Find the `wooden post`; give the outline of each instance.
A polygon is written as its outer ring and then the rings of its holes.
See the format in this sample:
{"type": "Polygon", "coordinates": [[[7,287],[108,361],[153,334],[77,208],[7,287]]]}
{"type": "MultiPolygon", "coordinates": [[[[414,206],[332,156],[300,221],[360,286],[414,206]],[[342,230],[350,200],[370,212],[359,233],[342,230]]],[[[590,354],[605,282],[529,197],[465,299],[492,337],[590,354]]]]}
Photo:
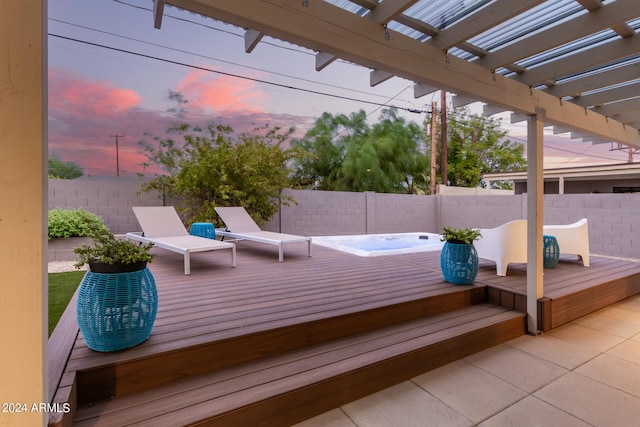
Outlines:
{"type": "Polygon", "coordinates": [[[544,190],[543,179],[543,129],[545,114],[544,109],[538,108],[537,113],[528,117],[527,160],[527,283],[527,323],[529,334],[538,335],[537,300],[543,297],[543,241],[542,237],[543,229],[544,190]]]}
{"type": "Polygon", "coordinates": [[[47,317],[46,233],[47,191],[47,59],[46,41],[47,1],[1,0],[0,6],[0,53],[2,64],[0,69],[0,145],[2,152],[0,159],[0,260],[0,402],[11,406],[1,407],[0,426],[30,426],[45,425],[49,415],[37,405],[48,402],[47,317]]]}
{"type": "Polygon", "coordinates": [[[440,161],[441,171],[441,177],[442,185],[448,185],[448,169],[447,164],[448,160],[447,133],[447,121],[446,98],[446,91],[441,89],[441,103],[440,101],[441,109],[441,157],[440,161]]]}
{"type": "Polygon", "coordinates": [[[437,148],[437,144],[436,137],[437,139],[436,124],[436,114],[437,110],[435,102],[432,102],[431,111],[431,127],[430,131],[431,147],[431,153],[430,176],[430,194],[432,195],[436,194],[436,184],[437,148]]]}

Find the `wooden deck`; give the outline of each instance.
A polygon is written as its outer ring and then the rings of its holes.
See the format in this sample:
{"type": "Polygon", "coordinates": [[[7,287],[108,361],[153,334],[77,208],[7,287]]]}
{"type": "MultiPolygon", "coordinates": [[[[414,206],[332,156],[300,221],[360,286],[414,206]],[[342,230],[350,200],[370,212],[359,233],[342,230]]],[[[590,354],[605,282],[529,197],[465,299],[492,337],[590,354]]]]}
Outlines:
{"type": "MultiPolygon", "coordinates": [[[[53,367],[63,375],[52,374],[51,392],[55,402],[72,402],[72,413],[51,418],[51,425],[235,425],[285,425],[294,423],[455,360],[525,333],[526,265],[511,265],[507,277],[497,277],[493,264],[483,261],[475,285],[457,286],[443,282],[439,267],[439,252],[367,258],[341,253],[315,245],[313,258],[308,258],[305,244],[287,246],[284,263],[277,263],[277,248],[243,241],[238,246],[238,267],[230,268],[229,258],[218,253],[192,254],[191,276],[183,276],[182,256],[161,250],[151,267],[159,292],[159,310],[150,340],[136,347],[115,353],[99,353],[88,349],[78,332],[72,313],[66,313],[50,341],[53,367]],[[62,341],[71,339],[67,351],[62,341]]],[[[548,329],[640,292],[640,264],[592,256],[591,267],[585,268],[574,259],[562,258],[557,269],[545,270],[545,297],[539,303],[541,329],[548,329]]]]}

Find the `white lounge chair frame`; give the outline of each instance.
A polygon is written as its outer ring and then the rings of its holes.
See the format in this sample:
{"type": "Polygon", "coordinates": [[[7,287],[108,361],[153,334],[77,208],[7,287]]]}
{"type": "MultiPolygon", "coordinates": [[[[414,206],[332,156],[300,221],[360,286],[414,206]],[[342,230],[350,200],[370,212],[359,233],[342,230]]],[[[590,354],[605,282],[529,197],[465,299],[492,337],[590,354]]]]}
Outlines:
{"type": "Polygon", "coordinates": [[[165,206],[161,207],[132,207],[143,231],[126,233],[127,239],[146,243],[151,242],[156,246],[174,252],[182,254],[184,258],[184,275],[190,275],[190,254],[196,252],[212,251],[220,249],[231,249],[232,267],[236,267],[236,247],[234,243],[220,241],[197,236],[193,236],[189,234],[172,206],[165,206]]]}
{"type": "MultiPolygon", "coordinates": [[[[483,236],[474,243],[478,256],[495,262],[498,276],[506,276],[508,264],[513,263],[527,263],[527,220],[515,220],[492,229],[479,229],[483,236]]],[[[561,254],[568,254],[577,255],[582,261],[585,268],[590,266],[589,253],[588,222],[585,217],[575,223],[564,225],[543,225],[543,234],[554,236],[558,243],[561,254]]]]}
{"type": "Polygon", "coordinates": [[[308,246],[308,256],[312,257],[312,242],[310,237],[280,233],[275,232],[263,231],[260,228],[250,216],[243,207],[216,207],[215,210],[225,224],[226,229],[216,229],[216,233],[222,236],[233,238],[239,240],[246,240],[273,245],[277,245],[279,249],[279,262],[283,262],[283,250],[285,244],[306,242],[308,246]]]}

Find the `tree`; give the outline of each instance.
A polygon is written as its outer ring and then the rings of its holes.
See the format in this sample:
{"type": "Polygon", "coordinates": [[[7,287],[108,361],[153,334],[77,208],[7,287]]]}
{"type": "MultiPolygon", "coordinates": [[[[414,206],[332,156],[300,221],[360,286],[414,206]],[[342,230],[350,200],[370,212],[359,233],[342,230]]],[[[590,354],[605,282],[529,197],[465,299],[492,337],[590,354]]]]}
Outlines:
{"type": "Polygon", "coordinates": [[[326,112],[315,121],[314,127],[309,130],[303,138],[292,141],[292,146],[307,154],[295,163],[294,179],[300,187],[311,187],[323,190],[331,190],[339,186],[340,172],[349,142],[352,138],[360,136],[364,132],[363,125],[366,125],[364,111],[349,116],[343,115],[334,116],[326,112]]]}
{"type": "Polygon", "coordinates": [[[142,191],[157,190],[181,197],[183,202],[179,211],[188,222],[209,221],[216,217],[214,206],[244,206],[257,223],[263,223],[271,218],[277,210],[281,198],[286,202],[292,199],[282,196],[282,190],[290,186],[290,170],[286,164],[298,156],[295,149],[282,149],[294,129],[283,131],[279,128],[266,126],[254,129],[254,133],[234,135],[230,126],[211,124],[205,129],[181,123],[169,129],[170,138],[163,139],[149,135],[153,141],[140,141],[151,162],[161,165],[168,172],[143,185],[142,191]]]}
{"type": "MultiPolygon", "coordinates": [[[[498,120],[470,114],[468,109],[462,109],[448,115],[447,132],[448,145],[447,160],[448,168],[447,172],[449,185],[467,187],[474,187],[486,185],[483,180],[483,173],[521,170],[526,169],[526,159],[524,155],[524,145],[510,140],[506,138],[506,132],[501,128],[498,120]]],[[[504,182],[496,182],[493,187],[500,188],[509,188],[510,183],[504,182]]]]}
{"type": "Polygon", "coordinates": [[[54,153],[49,157],[48,162],[48,174],[49,178],[66,179],[74,179],[84,175],[83,171],[81,167],[75,163],[70,161],[62,161],[58,155],[54,153]]]}
{"type": "Polygon", "coordinates": [[[408,123],[393,109],[387,109],[382,112],[379,122],[371,127],[366,123],[366,114],[362,110],[349,116],[324,113],[302,139],[293,141],[293,146],[307,153],[307,157],[296,163],[295,179],[299,186],[338,191],[370,191],[396,193],[418,192],[417,182],[424,186],[424,169],[428,163],[420,150],[424,137],[419,126],[414,123],[408,123]]]}

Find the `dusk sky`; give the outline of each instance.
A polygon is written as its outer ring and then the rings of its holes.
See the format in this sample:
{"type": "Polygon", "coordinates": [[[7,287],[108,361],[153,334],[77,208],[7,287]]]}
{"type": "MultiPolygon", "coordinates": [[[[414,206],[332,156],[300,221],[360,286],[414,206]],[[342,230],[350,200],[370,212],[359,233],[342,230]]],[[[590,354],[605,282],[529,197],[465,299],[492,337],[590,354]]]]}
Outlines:
{"type": "MultiPolygon", "coordinates": [[[[239,132],[267,124],[284,128],[295,127],[297,136],[301,136],[323,112],[348,114],[363,109],[373,124],[385,105],[424,111],[428,110],[432,100],[439,100],[439,94],[414,99],[412,82],[399,78],[393,78],[375,87],[369,87],[369,69],[336,60],[321,72],[315,71],[314,53],[303,48],[266,37],[250,54],[245,53],[242,29],[166,6],[161,30],[153,28],[152,2],[148,0],[48,0],[49,106],[49,153],[58,155],[62,160],[77,162],[88,175],[116,175],[115,135],[126,135],[119,139],[120,176],[131,176],[144,172],[148,175],[159,170],[142,166],[147,160],[137,145],[147,131],[162,137],[175,118],[166,111],[176,105],[168,100],[169,91],[178,91],[188,100],[186,122],[205,124],[212,121],[230,125],[239,132]]],[[[549,134],[545,139],[545,167],[583,164],[624,163],[627,159],[627,151],[611,151],[608,144],[596,145],[549,134]]],[[[511,139],[526,140],[525,122],[508,127],[511,139]]],[[[427,114],[400,111],[402,116],[419,124],[423,122],[427,114]]],[[[479,113],[482,107],[476,102],[471,110],[479,113]]],[[[504,122],[508,125],[508,115],[500,115],[504,122]]]]}

